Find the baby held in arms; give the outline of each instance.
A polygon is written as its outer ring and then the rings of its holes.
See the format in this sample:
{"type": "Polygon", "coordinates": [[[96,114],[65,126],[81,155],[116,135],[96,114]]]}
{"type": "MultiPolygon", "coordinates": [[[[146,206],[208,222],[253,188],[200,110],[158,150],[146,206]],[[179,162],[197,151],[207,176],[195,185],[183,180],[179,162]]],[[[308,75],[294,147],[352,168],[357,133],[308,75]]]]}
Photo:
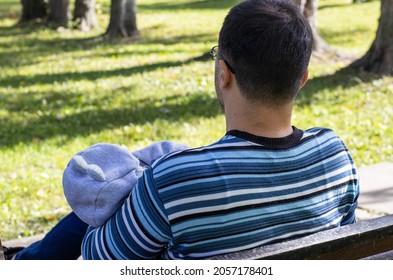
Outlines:
{"type": "Polygon", "coordinates": [[[130,193],[145,169],[150,167],[154,161],[170,153],[187,149],[187,146],[169,141],[159,141],[139,150],[132,152],[118,145],[103,143],[96,144],[78,153],[71,159],[66,168],[63,175],[63,183],[64,193],[67,200],[72,209],[79,218],[86,223],[94,227],[100,226],[113,215],[130,193]]]}

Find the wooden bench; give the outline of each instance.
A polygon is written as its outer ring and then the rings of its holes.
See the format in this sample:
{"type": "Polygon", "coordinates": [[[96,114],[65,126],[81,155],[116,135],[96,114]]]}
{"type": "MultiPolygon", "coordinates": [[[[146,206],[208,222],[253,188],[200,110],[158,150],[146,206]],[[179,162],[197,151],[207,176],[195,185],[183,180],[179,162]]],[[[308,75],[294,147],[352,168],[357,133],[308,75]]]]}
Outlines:
{"type": "MultiPolygon", "coordinates": [[[[347,260],[352,259],[367,259],[371,260],[382,259],[393,259],[393,215],[390,215],[382,217],[363,221],[353,224],[320,232],[300,238],[237,252],[228,254],[215,256],[207,259],[214,260],[255,260],[264,259],[287,260],[298,259],[302,260],[309,259],[333,259],[338,260],[343,259],[347,260]]],[[[0,239],[0,260],[4,258],[1,242],[0,239]]]]}
{"type": "Polygon", "coordinates": [[[272,244],[233,253],[215,256],[207,259],[216,260],[257,260],[262,259],[285,260],[302,260],[311,259],[334,260],[343,260],[366,259],[370,260],[393,259],[393,215],[390,215],[363,221],[353,224],[323,231],[303,237],[279,243],[272,244]]]}

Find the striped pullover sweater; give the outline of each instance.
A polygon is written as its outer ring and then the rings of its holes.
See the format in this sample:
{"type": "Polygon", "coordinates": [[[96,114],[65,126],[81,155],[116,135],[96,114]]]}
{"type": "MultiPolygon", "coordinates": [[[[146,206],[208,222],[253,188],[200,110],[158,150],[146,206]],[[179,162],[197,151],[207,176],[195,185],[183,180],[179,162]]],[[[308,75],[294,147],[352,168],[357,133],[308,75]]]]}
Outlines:
{"type": "Polygon", "coordinates": [[[315,128],[303,131],[294,127],[293,134],[283,138],[265,138],[238,131],[229,131],[221,140],[208,146],[171,153],[154,162],[151,169],[147,169],[122,206],[103,226],[89,229],[82,243],[82,254],[84,259],[198,259],[220,254],[228,253],[302,236],[326,229],[356,222],[355,213],[359,191],[358,177],[352,158],[345,145],[331,129],[315,128]]]}

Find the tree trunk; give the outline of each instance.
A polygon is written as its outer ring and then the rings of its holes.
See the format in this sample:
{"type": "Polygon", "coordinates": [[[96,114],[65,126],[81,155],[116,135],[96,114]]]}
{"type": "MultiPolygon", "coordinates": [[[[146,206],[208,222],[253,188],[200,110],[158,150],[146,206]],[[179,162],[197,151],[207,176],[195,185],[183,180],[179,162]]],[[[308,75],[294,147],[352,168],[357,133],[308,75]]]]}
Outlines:
{"type": "Polygon", "coordinates": [[[56,26],[61,26],[66,27],[68,23],[69,15],[69,0],[51,0],[49,1],[50,7],[50,12],[49,16],[48,21],[56,26]]]}
{"type": "Polygon", "coordinates": [[[320,35],[317,29],[316,22],[318,7],[318,0],[294,0],[300,7],[300,8],[311,27],[313,34],[313,49],[315,52],[322,53],[333,50],[320,35]]]}
{"type": "Polygon", "coordinates": [[[44,18],[47,14],[47,5],[44,0],[21,0],[22,8],[22,12],[21,21],[27,21],[36,19],[40,19],[44,18]]]}
{"type": "Polygon", "coordinates": [[[79,27],[82,31],[88,31],[93,28],[97,28],[97,22],[95,10],[95,5],[96,1],[94,0],[75,0],[75,4],[73,17],[73,21],[77,22],[79,27]]]}
{"type": "Polygon", "coordinates": [[[107,29],[105,35],[104,33],[104,38],[109,39],[114,37],[119,36],[127,38],[139,35],[139,32],[137,28],[136,21],[136,7],[135,0],[111,0],[110,22],[107,29]]]}
{"type": "Polygon", "coordinates": [[[361,68],[366,71],[381,74],[393,74],[393,1],[389,0],[381,0],[381,15],[379,21],[379,25],[377,30],[376,37],[369,50],[363,57],[356,61],[350,66],[358,68],[361,68]]]}

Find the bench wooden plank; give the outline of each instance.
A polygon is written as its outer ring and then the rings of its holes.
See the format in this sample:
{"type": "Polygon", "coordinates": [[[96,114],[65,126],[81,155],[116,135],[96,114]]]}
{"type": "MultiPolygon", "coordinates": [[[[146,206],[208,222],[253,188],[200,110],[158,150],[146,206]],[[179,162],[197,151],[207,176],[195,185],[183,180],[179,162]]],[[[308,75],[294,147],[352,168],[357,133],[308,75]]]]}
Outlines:
{"type": "Polygon", "coordinates": [[[353,224],[323,231],[303,237],[291,240],[237,252],[212,257],[207,259],[226,260],[237,260],[280,259],[290,260],[293,259],[331,259],[338,260],[343,259],[347,260],[352,259],[361,259],[388,252],[393,250],[393,215],[389,215],[382,217],[363,221],[353,224]]]}

